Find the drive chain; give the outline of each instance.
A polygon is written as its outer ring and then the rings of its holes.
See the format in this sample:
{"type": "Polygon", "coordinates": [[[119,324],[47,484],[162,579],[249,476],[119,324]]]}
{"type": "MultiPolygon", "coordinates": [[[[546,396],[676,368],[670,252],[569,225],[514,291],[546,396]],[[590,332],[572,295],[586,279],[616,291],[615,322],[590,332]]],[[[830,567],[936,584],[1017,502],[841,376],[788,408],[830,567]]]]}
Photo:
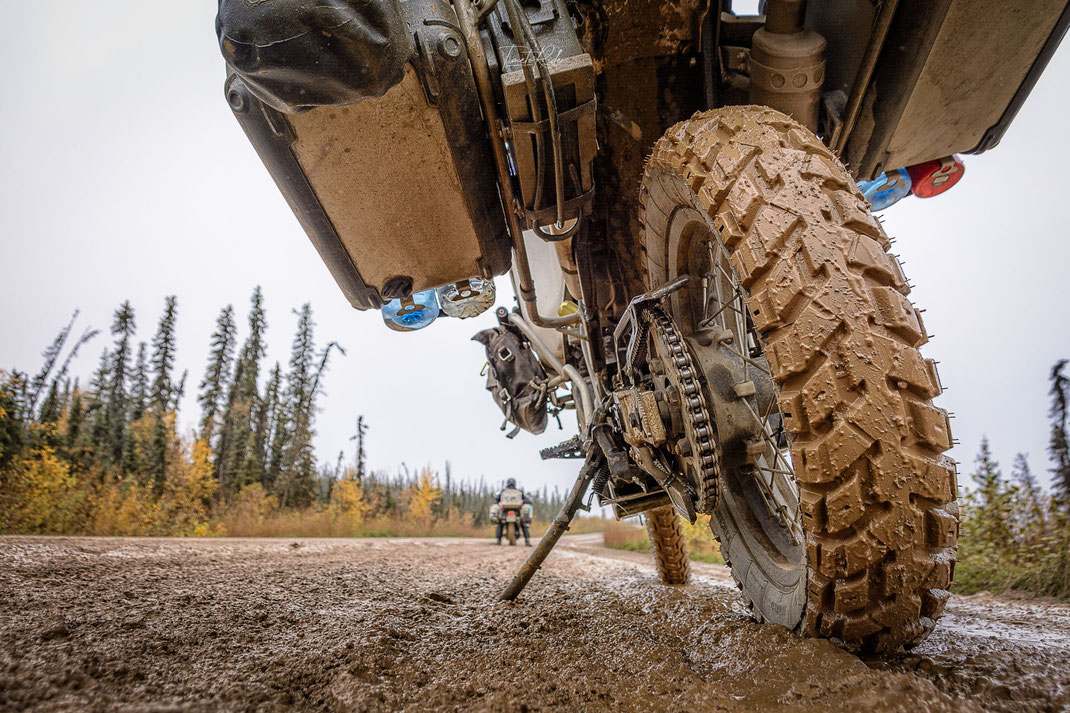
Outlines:
{"type": "Polygon", "coordinates": [[[668,353],[661,356],[670,380],[677,389],[681,398],[685,433],[690,447],[690,453],[686,455],[680,452],[679,446],[672,447],[682,462],[691,466],[691,472],[687,474],[692,480],[697,492],[696,510],[700,513],[711,514],[716,506],[718,497],[720,457],[715,425],[710,413],[698,376],[699,372],[684,339],[670,316],[660,306],[652,305],[643,310],[644,318],[668,353]]]}

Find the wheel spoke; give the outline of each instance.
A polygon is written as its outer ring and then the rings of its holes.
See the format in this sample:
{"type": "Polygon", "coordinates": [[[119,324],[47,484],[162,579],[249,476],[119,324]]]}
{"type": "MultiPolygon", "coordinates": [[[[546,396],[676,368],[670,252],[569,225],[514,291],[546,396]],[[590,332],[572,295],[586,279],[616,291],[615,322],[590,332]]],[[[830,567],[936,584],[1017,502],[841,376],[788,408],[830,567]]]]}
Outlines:
{"type": "Polygon", "coordinates": [[[710,279],[708,275],[704,274],[702,277],[702,303],[703,307],[702,312],[702,318],[700,321],[700,325],[707,323],[707,311],[709,307],[709,302],[708,291],[710,279]]]}
{"type": "Polygon", "coordinates": [[[720,307],[714,314],[705,319],[699,324],[699,328],[702,329],[706,328],[726,310],[730,310],[733,312],[738,312],[738,308],[733,303],[729,302],[722,305],[720,307]]]}
{"type": "Polygon", "coordinates": [[[750,365],[772,378],[772,374],[770,370],[765,367],[758,362],[744,355],[735,349],[727,345],[723,345],[724,348],[743,362],[745,366],[749,364],[750,365]]]}
{"type": "MultiPolygon", "coordinates": [[[[756,358],[761,354],[761,339],[750,317],[746,294],[736,278],[725,264],[723,246],[715,239],[706,242],[706,254],[710,268],[702,273],[702,317],[698,325],[699,330],[707,328],[720,319],[720,325],[735,335],[732,344],[721,344],[722,348],[741,361],[744,382],[750,379],[749,369],[753,368],[772,379],[772,370],[756,358]]],[[[790,459],[777,445],[784,435],[782,418],[775,429],[769,421],[777,409],[776,399],[771,399],[763,414],[759,414],[747,399],[742,400],[756,425],[763,447],[760,455],[754,458],[752,476],[763,502],[770,513],[784,527],[793,543],[800,544],[802,534],[800,526],[788,509],[798,506],[798,486],[790,459]]]]}

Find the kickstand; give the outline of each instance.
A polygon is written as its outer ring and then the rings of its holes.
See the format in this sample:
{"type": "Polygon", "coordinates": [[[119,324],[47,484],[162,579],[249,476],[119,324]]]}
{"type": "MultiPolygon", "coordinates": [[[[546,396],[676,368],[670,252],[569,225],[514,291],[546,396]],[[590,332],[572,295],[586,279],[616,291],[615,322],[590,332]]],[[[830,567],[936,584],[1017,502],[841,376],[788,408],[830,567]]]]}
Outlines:
{"type": "Polygon", "coordinates": [[[538,569],[560,538],[567,530],[577,510],[581,508],[584,494],[599,470],[606,468],[604,455],[597,445],[592,444],[574,485],[567,497],[561,509],[536,547],[501,595],[499,600],[510,601],[517,597],[538,569]]]}

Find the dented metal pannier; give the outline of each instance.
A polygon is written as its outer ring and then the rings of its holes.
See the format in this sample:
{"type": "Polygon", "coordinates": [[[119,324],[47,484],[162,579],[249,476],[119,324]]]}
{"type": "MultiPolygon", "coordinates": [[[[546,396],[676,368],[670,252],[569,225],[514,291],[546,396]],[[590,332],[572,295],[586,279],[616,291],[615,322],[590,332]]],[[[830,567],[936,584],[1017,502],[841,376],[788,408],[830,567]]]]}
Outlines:
{"type": "Polygon", "coordinates": [[[453,9],[443,0],[379,0],[323,3],[306,0],[221,0],[216,30],[229,68],[225,92],[236,117],[351,304],[358,309],[374,309],[391,299],[476,276],[487,278],[504,273],[510,266],[510,243],[495,181],[495,171],[470,65],[453,9]]]}

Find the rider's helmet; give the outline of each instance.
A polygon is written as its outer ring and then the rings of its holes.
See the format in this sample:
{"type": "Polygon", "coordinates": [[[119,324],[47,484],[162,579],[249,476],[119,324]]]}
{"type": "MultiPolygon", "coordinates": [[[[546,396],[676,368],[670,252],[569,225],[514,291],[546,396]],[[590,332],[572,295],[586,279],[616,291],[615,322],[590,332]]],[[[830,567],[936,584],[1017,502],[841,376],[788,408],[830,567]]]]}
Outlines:
{"type": "Polygon", "coordinates": [[[509,488],[515,488],[517,482],[515,478],[509,478],[506,482],[506,487],[509,488]]]}

